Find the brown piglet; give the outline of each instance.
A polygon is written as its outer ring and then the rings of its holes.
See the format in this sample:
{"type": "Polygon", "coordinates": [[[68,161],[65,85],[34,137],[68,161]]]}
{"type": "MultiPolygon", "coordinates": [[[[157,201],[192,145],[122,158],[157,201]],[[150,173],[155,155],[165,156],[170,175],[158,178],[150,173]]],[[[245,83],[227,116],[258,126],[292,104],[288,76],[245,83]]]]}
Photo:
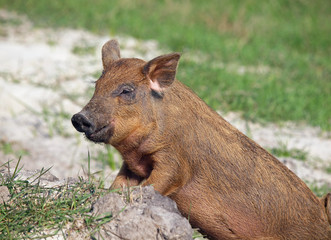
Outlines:
{"type": "Polygon", "coordinates": [[[330,219],[331,215],[331,194],[320,199],[316,197],[304,182],[273,156],[226,121],[208,106],[191,90],[175,78],[180,54],[174,53],[157,57],[147,62],[136,58],[121,58],[117,40],[111,40],[102,47],[103,73],[96,82],[94,95],[83,109],[72,117],[72,123],[79,132],[83,132],[90,141],[113,145],[122,155],[123,164],[111,187],[115,189],[126,186],[147,185],[152,184],[158,192],[173,199],[184,216],[188,217],[191,224],[199,229],[211,239],[326,239],[331,239],[330,219]]]}

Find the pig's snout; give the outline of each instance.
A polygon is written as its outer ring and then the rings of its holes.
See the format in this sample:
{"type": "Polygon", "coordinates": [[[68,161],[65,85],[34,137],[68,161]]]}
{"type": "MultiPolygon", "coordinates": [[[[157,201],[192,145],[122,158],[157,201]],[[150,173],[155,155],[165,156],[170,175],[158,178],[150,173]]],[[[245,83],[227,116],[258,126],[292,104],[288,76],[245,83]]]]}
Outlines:
{"type": "Polygon", "coordinates": [[[76,115],[75,113],[71,119],[73,125],[77,131],[82,132],[83,132],[88,135],[89,134],[93,133],[95,130],[95,126],[92,121],[87,118],[86,116],[81,113],[77,113],[76,115]]]}

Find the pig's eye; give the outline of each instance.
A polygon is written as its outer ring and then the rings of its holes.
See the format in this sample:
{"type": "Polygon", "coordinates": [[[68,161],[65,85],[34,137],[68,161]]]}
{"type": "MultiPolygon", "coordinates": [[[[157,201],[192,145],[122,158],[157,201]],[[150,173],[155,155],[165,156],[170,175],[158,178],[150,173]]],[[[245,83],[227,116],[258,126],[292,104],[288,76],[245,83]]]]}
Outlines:
{"type": "Polygon", "coordinates": [[[128,88],[123,88],[120,94],[122,95],[126,95],[131,93],[135,90],[133,88],[127,87],[128,88]]]}
{"type": "Polygon", "coordinates": [[[133,84],[124,84],[120,86],[112,93],[113,97],[120,97],[124,100],[130,100],[130,101],[134,99],[136,94],[135,87],[133,84]]]}

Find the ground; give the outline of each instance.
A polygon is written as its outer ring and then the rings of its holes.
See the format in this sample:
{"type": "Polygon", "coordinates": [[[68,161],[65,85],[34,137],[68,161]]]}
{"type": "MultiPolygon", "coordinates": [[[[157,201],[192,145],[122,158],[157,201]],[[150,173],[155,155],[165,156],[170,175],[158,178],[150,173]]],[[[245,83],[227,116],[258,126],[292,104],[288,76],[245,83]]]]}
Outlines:
{"type": "MultiPolygon", "coordinates": [[[[110,184],[120,165],[120,157],[110,148],[89,142],[72,127],[70,119],[73,114],[77,112],[87,103],[93,92],[94,82],[100,75],[102,70],[101,57],[101,48],[104,43],[111,38],[117,38],[121,45],[121,51],[122,57],[136,57],[148,60],[171,51],[167,49],[161,49],[155,41],[140,41],[134,38],[119,36],[98,36],[82,30],[64,29],[38,29],[25,17],[1,9],[0,14],[0,103],[0,165],[12,160],[11,165],[15,167],[15,163],[21,155],[21,163],[26,170],[32,170],[51,167],[50,172],[61,179],[81,175],[85,175],[88,171],[88,161],[90,157],[90,171],[105,181],[106,186],[110,184]]],[[[280,160],[300,177],[312,186],[327,186],[330,190],[331,184],[331,144],[330,133],[309,126],[289,123],[279,126],[275,124],[261,124],[249,122],[242,119],[238,113],[230,113],[224,114],[220,111],[221,115],[255,141],[272,152],[278,155],[280,160]]]]}

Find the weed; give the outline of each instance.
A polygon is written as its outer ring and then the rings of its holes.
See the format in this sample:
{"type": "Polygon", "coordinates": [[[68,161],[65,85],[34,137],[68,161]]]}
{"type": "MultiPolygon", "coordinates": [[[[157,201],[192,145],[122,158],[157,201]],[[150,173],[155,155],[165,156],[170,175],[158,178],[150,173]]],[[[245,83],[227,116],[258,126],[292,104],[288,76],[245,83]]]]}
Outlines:
{"type": "Polygon", "coordinates": [[[68,113],[64,111],[62,105],[60,110],[55,110],[50,108],[50,106],[43,105],[41,115],[46,123],[47,123],[48,127],[49,136],[52,137],[56,134],[59,135],[66,137],[70,135],[64,130],[66,129],[64,125],[65,120],[67,120],[71,118],[71,114],[68,113]]]}
{"type": "Polygon", "coordinates": [[[14,154],[14,156],[19,157],[27,155],[29,155],[29,154],[28,150],[23,149],[19,149],[15,144],[9,142],[1,141],[0,142],[0,151],[2,151],[5,155],[14,154]]]}
{"type": "Polygon", "coordinates": [[[13,74],[6,72],[0,72],[0,77],[1,77],[5,80],[9,82],[16,83],[21,83],[21,80],[19,79],[13,74]]]}
{"type": "Polygon", "coordinates": [[[15,98],[16,101],[23,106],[29,111],[35,115],[40,116],[41,116],[46,123],[48,127],[48,133],[50,137],[52,137],[56,134],[66,137],[70,136],[68,135],[70,134],[66,132],[66,130],[64,123],[67,122],[63,120],[68,120],[71,118],[71,114],[66,112],[61,101],[59,107],[61,109],[54,108],[54,106],[46,105],[47,104],[42,104],[42,108],[41,112],[39,112],[22,100],[18,98],[15,98]]]}
{"type": "Polygon", "coordinates": [[[92,77],[95,79],[99,79],[102,73],[100,70],[95,71],[93,74],[92,72],[92,77]]]}
{"type": "Polygon", "coordinates": [[[108,192],[97,188],[95,184],[91,182],[87,182],[81,179],[73,184],[69,184],[55,188],[47,188],[39,184],[40,177],[49,170],[41,171],[34,180],[19,180],[15,178],[19,171],[17,163],[15,171],[11,177],[3,178],[0,185],[7,186],[10,193],[10,200],[0,205],[0,239],[20,239],[43,238],[56,235],[69,223],[73,223],[75,219],[82,219],[91,233],[97,231],[101,225],[111,220],[113,216],[109,215],[101,217],[90,215],[91,203],[104,194],[108,192]]]}
{"type": "Polygon", "coordinates": [[[91,55],[95,53],[96,51],[96,47],[94,46],[77,46],[79,45],[73,47],[75,48],[72,49],[72,53],[73,53],[80,56],[85,55],[91,55]]]}
{"type": "Polygon", "coordinates": [[[0,17],[0,24],[3,25],[5,24],[17,26],[21,24],[22,24],[21,20],[17,18],[8,18],[8,19],[0,17]]]}
{"type": "Polygon", "coordinates": [[[47,43],[49,46],[53,46],[57,45],[57,42],[54,40],[48,40],[47,43]]]}
{"type": "Polygon", "coordinates": [[[98,152],[98,154],[96,158],[97,160],[102,162],[107,165],[113,170],[118,169],[119,167],[118,163],[115,160],[114,156],[116,151],[115,150],[112,146],[108,145],[105,145],[105,151],[102,151],[98,152]]]}
{"type": "Polygon", "coordinates": [[[315,183],[307,183],[307,184],[312,191],[319,197],[321,197],[325,195],[326,193],[331,192],[331,186],[327,185],[328,184],[319,185],[315,183]]]}
{"type": "Polygon", "coordinates": [[[12,145],[11,143],[3,142],[2,141],[1,148],[1,149],[5,155],[11,154],[14,153],[12,146],[12,145]]]}
{"type": "Polygon", "coordinates": [[[278,157],[289,157],[304,161],[306,161],[307,160],[308,152],[304,150],[295,148],[289,149],[285,143],[280,143],[279,147],[276,148],[272,148],[269,150],[271,154],[275,155],[278,157]]]}
{"type": "Polygon", "coordinates": [[[195,239],[205,239],[203,237],[205,236],[201,234],[198,230],[199,229],[194,229],[193,235],[192,238],[195,239]]]}
{"type": "Polygon", "coordinates": [[[325,171],[330,174],[331,174],[331,163],[329,166],[325,168],[325,171]]]}
{"type": "Polygon", "coordinates": [[[2,28],[0,28],[0,35],[1,37],[5,37],[9,34],[2,28]]]}

